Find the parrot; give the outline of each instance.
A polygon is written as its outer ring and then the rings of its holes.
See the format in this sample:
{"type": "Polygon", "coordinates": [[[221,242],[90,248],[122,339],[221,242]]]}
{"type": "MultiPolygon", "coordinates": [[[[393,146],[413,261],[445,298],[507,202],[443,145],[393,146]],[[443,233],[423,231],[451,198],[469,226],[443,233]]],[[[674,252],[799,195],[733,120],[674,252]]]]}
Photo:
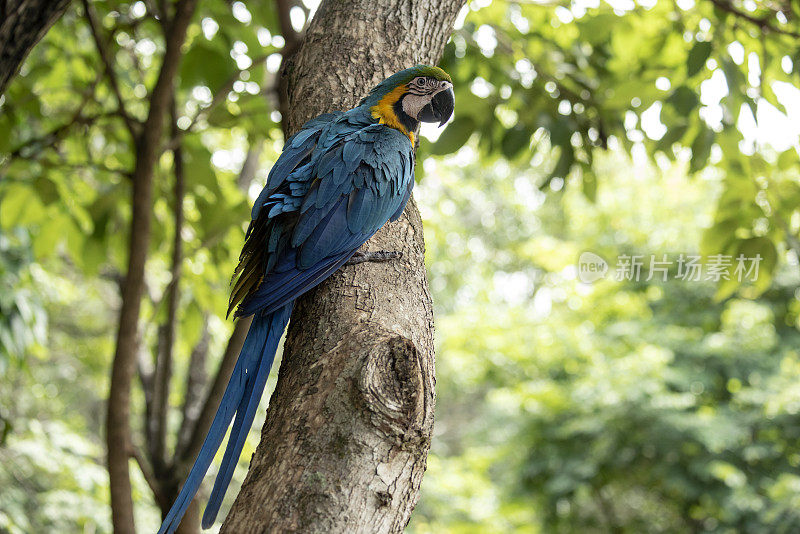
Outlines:
{"type": "Polygon", "coordinates": [[[414,187],[415,133],[421,121],[445,125],[453,114],[455,102],[452,78],[438,66],[418,65],[396,72],[375,86],[352,110],[322,114],[310,120],[285,141],[284,148],[268,174],[266,184],[255,201],[238,264],[234,272],[228,314],[235,309],[234,317],[254,317],[206,438],[174,504],[165,517],[158,534],[173,534],[195,495],[230,426],[230,435],[202,520],[203,529],[213,525],[255,415],[281,337],[289,321],[295,300],[349,261],[372,261],[368,256],[356,259],[357,250],[386,223],[400,218],[414,187]]]}

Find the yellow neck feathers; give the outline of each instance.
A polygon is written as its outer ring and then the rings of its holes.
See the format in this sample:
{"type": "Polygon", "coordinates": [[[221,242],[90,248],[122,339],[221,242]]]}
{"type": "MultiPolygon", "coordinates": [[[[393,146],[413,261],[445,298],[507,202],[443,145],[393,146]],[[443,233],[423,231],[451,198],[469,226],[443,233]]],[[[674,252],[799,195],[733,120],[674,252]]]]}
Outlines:
{"type": "Polygon", "coordinates": [[[406,85],[401,85],[396,88],[381,98],[377,104],[370,109],[373,118],[378,119],[380,124],[384,124],[390,127],[398,130],[408,137],[413,147],[415,140],[414,133],[407,130],[399,120],[394,110],[394,106],[406,91],[406,85]]]}

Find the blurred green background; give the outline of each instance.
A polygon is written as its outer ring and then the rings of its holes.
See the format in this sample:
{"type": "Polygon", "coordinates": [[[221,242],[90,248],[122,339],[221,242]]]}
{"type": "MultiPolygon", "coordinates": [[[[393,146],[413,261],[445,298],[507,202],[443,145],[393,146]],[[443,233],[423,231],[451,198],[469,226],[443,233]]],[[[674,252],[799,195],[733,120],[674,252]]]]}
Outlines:
{"type": "MultiPolygon", "coordinates": [[[[419,152],[416,195],[425,223],[428,273],[436,309],[437,399],[435,436],[420,501],[407,530],[414,533],[464,532],[708,532],[787,533],[800,531],[800,115],[800,10],[792,1],[713,0],[517,1],[471,0],[462,12],[442,62],[456,84],[456,116],[446,130],[424,129],[419,152]],[[680,254],[761,257],[757,280],[740,283],[731,266],[722,279],[680,280],[675,261],[680,254]],[[617,257],[640,256],[665,255],[673,260],[667,278],[616,280],[617,257]],[[578,279],[577,258],[588,250],[610,263],[606,277],[590,285],[578,279]]],[[[82,7],[76,3],[36,47],[0,104],[0,532],[110,532],[102,423],[126,245],[129,174],[134,153],[92,42],[82,7]]],[[[205,2],[192,23],[176,95],[176,126],[188,130],[183,138],[187,177],[183,270],[176,378],[181,383],[191,352],[206,349],[212,370],[233,328],[224,318],[228,287],[251,203],[283,143],[274,88],[283,40],[272,4],[205,2]],[[204,114],[219,87],[228,92],[221,104],[204,114]]],[[[123,97],[134,114],[142,113],[164,43],[144,3],[92,2],[113,49],[123,97]]],[[[143,311],[143,359],[156,349],[158,328],[166,313],[160,297],[168,283],[172,221],[170,152],[164,152],[157,170],[154,232],[143,311]]],[[[140,472],[133,468],[137,522],[144,533],[158,528],[159,512],[140,472]]],[[[299,32],[317,5],[309,1],[292,7],[292,25],[299,32]]],[[[252,431],[234,482],[240,484],[259,435],[252,431]]],[[[134,431],[141,437],[142,393],[134,388],[134,431]]],[[[180,405],[184,389],[176,387],[170,404],[180,405]]]]}

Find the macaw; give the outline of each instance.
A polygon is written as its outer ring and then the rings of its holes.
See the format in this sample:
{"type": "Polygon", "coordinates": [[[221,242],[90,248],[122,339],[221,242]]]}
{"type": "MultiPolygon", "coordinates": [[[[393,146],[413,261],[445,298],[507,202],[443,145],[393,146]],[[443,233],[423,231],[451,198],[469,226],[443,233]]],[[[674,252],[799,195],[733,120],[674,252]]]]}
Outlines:
{"type": "Polygon", "coordinates": [[[200,451],[176,501],[163,521],[159,534],[174,532],[200,485],[232,421],[232,431],[201,523],[208,529],[215,520],[258,406],[280,339],[290,317],[294,301],[345,264],[370,237],[388,221],[398,220],[414,188],[415,132],[420,122],[447,123],[454,110],[453,82],[447,73],[438,67],[419,65],[397,72],[380,83],[350,111],[322,114],[303,125],[286,143],[251,211],[251,220],[234,278],[228,314],[236,307],[235,317],[253,316],[253,320],[214,419],[200,451]]]}

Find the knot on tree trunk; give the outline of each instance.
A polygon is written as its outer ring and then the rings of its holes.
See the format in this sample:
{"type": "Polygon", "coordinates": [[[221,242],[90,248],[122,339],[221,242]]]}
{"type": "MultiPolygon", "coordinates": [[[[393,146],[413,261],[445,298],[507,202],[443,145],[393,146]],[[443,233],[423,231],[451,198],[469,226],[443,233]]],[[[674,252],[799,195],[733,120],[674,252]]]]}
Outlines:
{"type": "MultiPolygon", "coordinates": [[[[299,335],[290,339],[286,349],[293,361],[285,357],[281,367],[281,379],[271,400],[260,444],[251,464],[247,479],[222,532],[233,533],[257,531],[318,533],[337,532],[360,533],[401,532],[416,501],[425,465],[425,455],[430,445],[434,402],[433,367],[426,364],[425,355],[412,340],[370,320],[356,325],[336,319],[330,320],[323,336],[317,328],[294,323],[299,335]],[[259,485],[250,484],[251,479],[259,479],[259,485]],[[237,513],[238,506],[247,513],[237,513]]],[[[306,299],[297,304],[301,317],[311,312],[306,299]]],[[[334,276],[333,282],[346,282],[347,276],[334,276]]],[[[343,291],[338,298],[356,298],[343,291]]],[[[328,318],[337,316],[322,311],[328,318]]]]}
{"type": "Polygon", "coordinates": [[[389,437],[400,443],[417,442],[430,437],[424,423],[432,406],[432,392],[426,390],[421,353],[410,339],[394,333],[382,335],[369,344],[369,350],[365,356],[358,378],[357,386],[367,409],[365,413],[373,425],[389,437]]]}

